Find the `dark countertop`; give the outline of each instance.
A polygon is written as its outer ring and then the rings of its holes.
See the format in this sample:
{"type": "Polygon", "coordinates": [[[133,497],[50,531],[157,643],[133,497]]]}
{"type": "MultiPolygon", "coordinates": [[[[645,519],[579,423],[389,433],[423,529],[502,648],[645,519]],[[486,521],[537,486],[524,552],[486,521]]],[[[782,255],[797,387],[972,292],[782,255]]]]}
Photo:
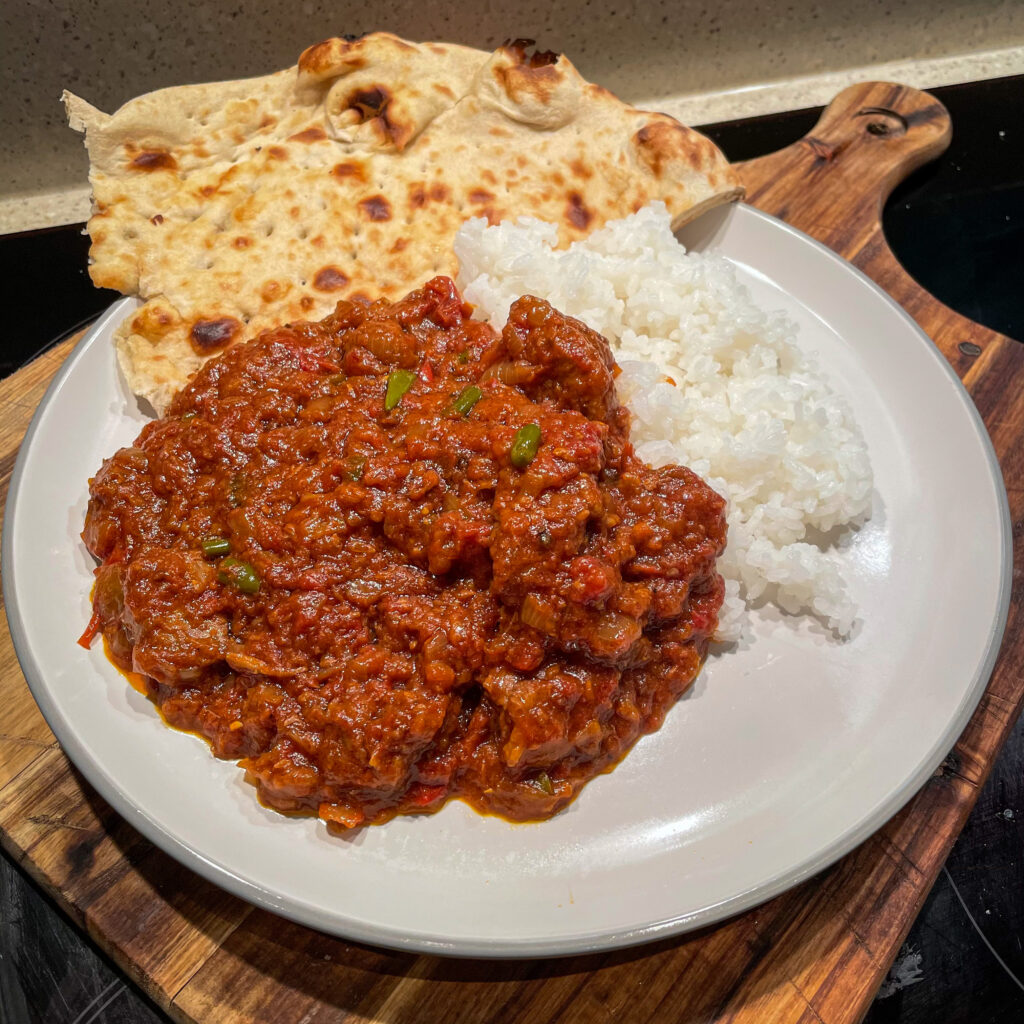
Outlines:
{"type": "MultiPolygon", "coordinates": [[[[997,1024],[1024,1019],[1024,721],[1018,722],[965,827],[864,1024],[997,1024]]],[[[907,270],[927,289],[963,314],[1012,337],[1024,340],[1024,78],[1011,78],[932,90],[949,108],[954,124],[954,142],[945,156],[917,172],[894,193],[885,209],[887,239],[907,270]]],[[[169,1021],[77,928],[72,926],[5,853],[0,856],[0,1024],[154,1024],[169,1021]]],[[[0,238],[0,278],[9,290],[3,307],[13,314],[12,329],[0,340],[0,376],[6,375],[93,317],[117,296],[93,289],[84,270],[87,245],[78,226],[0,238]]],[[[808,132],[819,111],[799,111],[705,128],[734,161],[777,150],[808,132]]]]}

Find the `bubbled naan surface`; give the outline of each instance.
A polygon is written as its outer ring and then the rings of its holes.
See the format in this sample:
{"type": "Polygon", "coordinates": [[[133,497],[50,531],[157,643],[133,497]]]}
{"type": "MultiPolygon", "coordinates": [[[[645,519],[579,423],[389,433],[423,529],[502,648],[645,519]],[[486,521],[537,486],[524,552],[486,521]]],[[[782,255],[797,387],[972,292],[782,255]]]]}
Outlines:
{"type": "Polygon", "coordinates": [[[565,56],[527,56],[523,45],[511,44],[491,54],[457,45],[410,42],[380,32],[352,42],[333,38],[304,51],[296,67],[260,78],[171,88],[140,96],[108,116],[67,92],[64,97],[71,126],[86,133],[95,212],[88,225],[94,283],[140,297],[144,304],[117,331],[118,358],[131,388],[161,411],[202,362],[229,344],[290,320],[322,318],[344,297],[396,298],[436,274],[456,275],[453,239],[464,220],[477,215],[494,222],[527,214],[558,224],[563,245],[658,198],[664,201],[678,224],[713,204],[735,198],[740,192],[728,162],[709,140],[665,115],[637,111],[581,77],[565,56]]]}

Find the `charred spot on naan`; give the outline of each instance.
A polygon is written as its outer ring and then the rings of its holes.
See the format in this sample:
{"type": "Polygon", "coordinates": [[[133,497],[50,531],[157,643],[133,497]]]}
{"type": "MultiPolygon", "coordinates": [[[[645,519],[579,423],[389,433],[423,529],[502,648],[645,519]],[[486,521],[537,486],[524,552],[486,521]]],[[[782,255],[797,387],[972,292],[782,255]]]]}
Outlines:
{"type": "Polygon", "coordinates": [[[332,168],[330,173],[339,180],[354,179],[360,182],[365,182],[367,178],[365,166],[361,163],[352,161],[344,161],[339,163],[332,168]]]}
{"type": "Polygon", "coordinates": [[[127,157],[127,170],[149,172],[162,170],[171,171],[177,170],[179,164],[169,150],[155,147],[147,148],[140,148],[133,143],[125,143],[125,149],[127,157]]]}
{"type": "Polygon", "coordinates": [[[445,204],[451,197],[451,190],[446,186],[440,183],[429,184],[425,182],[417,182],[409,185],[407,194],[409,207],[414,210],[425,208],[430,203],[445,204]]]}
{"type": "Polygon", "coordinates": [[[226,347],[238,337],[244,325],[237,318],[228,316],[211,319],[201,319],[194,322],[190,330],[189,337],[196,352],[200,355],[207,355],[226,347]]]}
{"type": "Polygon", "coordinates": [[[544,65],[534,68],[527,65],[512,65],[508,67],[496,67],[496,74],[505,91],[512,100],[520,103],[529,98],[545,102],[549,101],[560,83],[560,76],[555,65],[544,65]]]}
{"type": "Polygon", "coordinates": [[[386,221],[392,218],[392,210],[390,202],[382,195],[375,195],[359,201],[358,206],[367,218],[372,221],[386,221]]]}
{"type": "Polygon", "coordinates": [[[328,265],[317,271],[313,280],[313,287],[319,291],[330,292],[341,290],[349,283],[349,278],[339,267],[328,265]]]}
{"type": "Polygon", "coordinates": [[[545,103],[549,102],[565,77],[557,66],[561,54],[550,51],[537,51],[527,56],[528,47],[534,46],[534,40],[518,39],[504,45],[500,51],[508,55],[510,59],[507,64],[495,64],[495,74],[509,97],[518,104],[531,99],[545,103]]]}
{"type": "Polygon", "coordinates": [[[577,158],[570,161],[569,168],[573,175],[578,179],[586,180],[593,177],[593,171],[582,158],[577,158]]]}
{"type": "Polygon", "coordinates": [[[378,135],[382,143],[393,145],[396,150],[402,151],[416,134],[417,126],[411,119],[402,117],[393,101],[393,94],[385,85],[374,85],[369,87],[356,87],[343,102],[344,107],[355,115],[357,124],[369,123],[378,135]]]}
{"type": "Polygon", "coordinates": [[[571,123],[578,116],[585,83],[568,60],[549,51],[527,57],[523,48],[518,46],[505,46],[493,54],[481,78],[478,94],[483,103],[495,105],[509,120],[545,131],[555,131],[571,123]]]}
{"type": "Polygon", "coordinates": [[[594,218],[593,212],[587,208],[580,193],[574,191],[569,193],[565,216],[567,221],[575,228],[581,231],[586,231],[589,227],[594,218]]]}
{"type": "Polygon", "coordinates": [[[142,307],[132,319],[131,326],[133,332],[152,342],[157,342],[177,326],[179,319],[171,310],[157,302],[151,302],[142,307]]]}
{"type": "Polygon", "coordinates": [[[716,164],[718,150],[711,141],[699,133],[677,122],[666,119],[652,121],[638,130],[634,137],[634,142],[642,159],[656,177],[667,173],[673,163],[689,166],[693,171],[701,171],[716,164]]]}
{"type": "Polygon", "coordinates": [[[289,282],[285,282],[275,279],[269,279],[262,286],[260,290],[260,297],[263,302],[269,304],[278,302],[282,299],[292,290],[292,286],[289,282]]]}
{"type": "Polygon", "coordinates": [[[288,137],[288,141],[303,143],[310,143],[324,140],[328,137],[326,133],[320,126],[311,126],[288,137]]]}
{"type": "Polygon", "coordinates": [[[365,37],[354,40],[333,38],[322,41],[309,47],[300,54],[297,66],[299,73],[313,81],[317,81],[366,66],[366,58],[363,53],[365,37]]]}
{"type": "Polygon", "coordinates": [[[501,47],[510,52],[520,64],[535,68],[553,65],[560,59],[560,54],[551,50],[541,51],[537,50],[528,56],[527,51],[536,45],[536,41],[532,39],[519,38],[514,40],[506,40],[501,47]]]}
{"type": "Polygon", "coordinates": [[[387,107],[392,98],[391,94],[388,89],[382,86],[374,86],[369,88],[358,88],[348,97],[347,104],[349,109],[357,111],[362,121],[385,116],[387,107]]]}

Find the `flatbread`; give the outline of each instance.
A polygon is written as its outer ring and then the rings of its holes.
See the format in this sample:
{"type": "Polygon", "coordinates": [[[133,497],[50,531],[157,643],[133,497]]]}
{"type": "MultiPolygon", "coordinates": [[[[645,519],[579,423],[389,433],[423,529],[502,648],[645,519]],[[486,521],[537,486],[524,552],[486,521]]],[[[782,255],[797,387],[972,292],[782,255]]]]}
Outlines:
{"type": "Polygon", "coordinates": [[[93,282],[145,300],[117,334],[118,358],[131,388],[161,411],[201,363],[228,345],[290,320],[322,318],[344,297],[395,298],[437,274],[456,275],[453,238],[464,220],[479,215],[493,222],[526,214],[557,223],[563,245],[656,199],[664,200],[677,224],[742,192],[725,158],[709,140],[665,115],[640,112],[583,79],[565,56],[528,54],[524,42],[509,44],[491,54],[457,45],[409,42],[378,32],[357,40],[331,39],[303,51],[297,66],[263,78],[167,88],[135,98],[109,116],[68,92],[63,95],[72,128],[85,132],[95,211],[89,222],[93,282]]]}

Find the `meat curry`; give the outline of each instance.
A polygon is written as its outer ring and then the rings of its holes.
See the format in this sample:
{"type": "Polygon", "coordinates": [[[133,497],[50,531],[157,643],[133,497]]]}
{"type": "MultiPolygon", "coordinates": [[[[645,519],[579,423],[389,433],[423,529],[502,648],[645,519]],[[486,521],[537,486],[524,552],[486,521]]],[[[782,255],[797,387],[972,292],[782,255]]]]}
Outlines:
{"type": "Polygon", "coordinates": [[[689,469],[673,465],[654,470],[636,457],[629,441],[629,413],[615,400],[615,364],[604,338],[535,297],[516,300],[501,334],[473,318],[449,278],[436,278],[396,303],[342,301],[327,319],[274,329],[206,364],[161,418],[105,463],[91,484],[84,539],[99,565],[86,643],[100,632],[116,665],[145,676],[150,695],[171,725],[205,736],[217,757],[239,760],[266,805],[285,812],[314,812],[335,828],[381,822],[397,814],[438,810],[451,796],[514,820],[543,819],[565,806],[591,777],[613,766],[641,734],[654,730],[698,672],[715,629],[724,587],[714,565],[725,544],[724,501],[689,469]]]}

